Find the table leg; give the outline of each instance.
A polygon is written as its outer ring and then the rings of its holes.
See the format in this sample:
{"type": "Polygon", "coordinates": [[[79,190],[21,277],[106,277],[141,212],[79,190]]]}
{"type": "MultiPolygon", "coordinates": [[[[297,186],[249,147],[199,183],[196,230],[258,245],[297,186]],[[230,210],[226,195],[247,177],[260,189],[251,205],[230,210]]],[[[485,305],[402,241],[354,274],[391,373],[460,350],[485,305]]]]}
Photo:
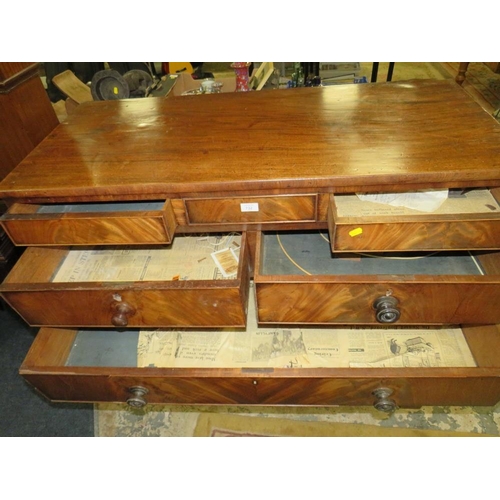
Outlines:
{"type": "Polygon", "coordinates": [[[466,78],[465,76],[468,68],[469,62],[463,62],[459,63],[459,70],[455,80],[458,84],[462,85],[466,78]]]}

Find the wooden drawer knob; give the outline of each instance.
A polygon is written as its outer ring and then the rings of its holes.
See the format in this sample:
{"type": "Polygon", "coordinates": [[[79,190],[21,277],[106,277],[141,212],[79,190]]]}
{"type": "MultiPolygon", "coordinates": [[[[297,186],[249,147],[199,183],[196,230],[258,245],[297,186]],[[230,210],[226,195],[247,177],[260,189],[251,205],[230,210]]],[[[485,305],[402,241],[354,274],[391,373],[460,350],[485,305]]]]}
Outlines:
{"type": "Polygon", "coordinates": [[[392,413],[398,408],[394,400],[388,397],[394,392],[388,388],[380,388],[375,390],[372,394],[375,396],[376,400],[374,404],[375,409],[387,413],[392,413]]]}
{"type": "Polygon", "coordinates": [[[112,317],[111,321],[114,326],[121,327],[126,327],[128,324],[129,317],[134,315],[136,311],[132,306],[125,302],[117,301],[113,304],[114,313],[112,317]]]}
{"type": "Polygon", "coordinates": [[[135,386],[128,389],[131,395],[126,401],[129,406],[136,408],[141,408],[146,406],[147,402],[144,396],[149,392],[146,388],[139,386],[135,386]]]}
{"type": "Polygon", "coordinates": [[[376,312],[376,320],[380,323],[393,323],[399,320],[401,314],[398,308],[398,301],[395,297],[391,296],[384,296],[377,298],[373,304],[373,306],[376,312]]]}

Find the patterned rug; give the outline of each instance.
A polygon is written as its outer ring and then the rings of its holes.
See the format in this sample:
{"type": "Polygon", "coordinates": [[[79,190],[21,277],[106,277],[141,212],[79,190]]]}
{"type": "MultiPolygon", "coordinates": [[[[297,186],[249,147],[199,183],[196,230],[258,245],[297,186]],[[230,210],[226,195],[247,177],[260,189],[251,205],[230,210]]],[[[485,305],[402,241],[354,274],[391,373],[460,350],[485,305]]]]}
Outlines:
{"type": "Polygon", "coordinates": [[[180,437],[203,436],[213,437],[224,436],[408,436],[480,435],[500,436],[500,404],[493,408],[485,407],[424,407],[414,410],[399,410],[389,416],[369,407],[322,408],[274,407],[209,406],[203,407],[154,405],[138,410],[115,404],[97,404],[95,408],[95,437],[180,437]]]}

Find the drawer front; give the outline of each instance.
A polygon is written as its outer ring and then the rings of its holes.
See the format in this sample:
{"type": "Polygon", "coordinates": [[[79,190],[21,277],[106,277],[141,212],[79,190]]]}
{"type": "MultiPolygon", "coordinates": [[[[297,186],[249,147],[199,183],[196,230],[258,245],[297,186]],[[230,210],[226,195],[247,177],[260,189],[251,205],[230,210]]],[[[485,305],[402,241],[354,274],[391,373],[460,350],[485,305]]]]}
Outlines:
{"type": "MultiPolygon", "coordinates": [[[[129,282],[115,281],[102,282],[70,281],[60,282],[52,281],[53,276],[69,253],[66,249],[32,247],[28,248],[0,288],[2,296],[30,325],[43,326],[88,326],[111,327],[145,326],[164,327],[196,327],[207,326],[214,327],[245,326],[249,283],[249,266],[245,235],[242,236],[237,270],[234,278],[207,280],[133,281],[129,282]]],[[[145,259],[146,265],[152,265],[145,259]]]]}
{"type": "Polygon", "coordinates": [[[500,249],[500,220],[491,221],[461,221],[415,222],[369,223],[359,221],[352,223],[339,222],[329,225],[330,240],[333,252],[380,251],[429,251],[447,249],[455,250],[474,249],[500,249]]]}
{"type": "Polygon", "coordinates": [[[500,323],[500,283],[462,282],[430,282],[424,283],[378,282],[353,282],[337,280],[329,282],[324,278],[315,282],[304,280],[296,283],[262,281],[256,282],[258,317],[259,323],[322,324],[363,324],[368,325],[387,324],[416,325],[500,323]]]}
{"type": "Polygon", "coordinates": [[[224,286],[195,286],[184,287],[154,285],[132,289],[121,287],[107,287],[103,289],[88,287],[78,290],[65,287],[40,291],[3,292],[2,295],[8,304],[21,315],[30,326],[68,326],[129,327],[145,326],[158,327],[213,327],[246,326],[246,294],[243,290],[242,280],[224,286]]]}
{"type": "Polygon", "coordinates": [[[166,244],[172,241],[177,224],[170,201],[168,199],[158,210],[139,210],[139,206],[151,206],[151,204],[143,203],[113,204],[105,211],[99,212],[95,205],[74,207],[69,205],[57,208],[62,211],[52,211],[50,206],[34,206],[16,204],[2,218],[1,223],[5,230],[16,245],[108,245],[131,244],[166,244]]]}
{"type": "Polygon", "coordinates": [[[350,370],[351,376],[339,371],[335,375],[311,377],[306,375],[285,376],[261,375],[234,376],[228,375],[224,377],[170,374],[166,370],[150,369],[125,369],[103,368],[98,375],[95,369],[82,368],[54,370],[50,373],[43,369],[37,370],[23,366],[20,372],[22,376],[48,398],[53,401],[86,402],[114,402],[142,406],[149,404],[192,404],[326,406],[341,405],[370,406],[383,405],[391,411],[397,408],[416,408],[426,405],[476,405],[493,406],[500,400],[500,374],[470,377],[446,375],[440,369],[440,376],[403,376],[399,373],[393,377],[379,378],[376,373],[371,377],[358,377],[350,370]],[[380,389],[387,389],[381,394],[380,389]]]}
{"type": "MultiPolygon", "coordinates": [[[[381,208],[379,215],[357,215],[353,213],[345,216],[340,208],[343,204],[341,196],[332,196],[328,214],[329,231],[332,251],[336,252],[377,251],[420,251],[449,249],[453,250],[500,249],[500,210],[496,201],[484,204],[491,208],[488,212],[476,213],[421,214],[409,215],[403,210],[403,215],[393,215],[398,209],[393,207],[381,208]],[[387,214],[382,213],[387,209],[387,214]]],[[[358,209],[363,214],[363,208],[358,209]]]]}
{"type": "Polygon", "coordinates": [[[278,196],[193,199],[185,201],[188,219],[190,224],[216,224],[239,223],[268,223],[291,222],[311,222],[316,220],[316,195],[299,195],[295,196],[278,196]]]}

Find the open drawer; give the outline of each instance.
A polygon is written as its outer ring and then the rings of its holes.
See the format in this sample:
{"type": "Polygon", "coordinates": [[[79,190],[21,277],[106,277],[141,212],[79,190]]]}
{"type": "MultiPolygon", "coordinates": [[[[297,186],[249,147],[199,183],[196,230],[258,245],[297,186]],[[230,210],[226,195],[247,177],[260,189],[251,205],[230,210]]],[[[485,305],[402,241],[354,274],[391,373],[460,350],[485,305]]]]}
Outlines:
{"type": "Polygon", "coordinates": [[[172,242],[177,224],[170,200],[165,201],[105,203],[57,204],[38,205],[14,203],[1,219],[1,224],[15,245],[109,245],[132,244],[163,244],[172,242]]]}
{"type": "MultiPolygon", "coordinates": [[[[482,189],[465,191],[450,190],[447,197],[435,211],[427,213],[410,208],[375,202],[370,199],[361,199],[356,195],[331,195],[329,204],[328,219],[331,247],[333,252],[358,251],[399,251],[444,250],[500,249],[500,206],[493,191],[482,189]]],[[[390,203],[416,203],[398,199],[390,203]]],[[[394,195],[387,195],[392,199],[394,195]]]]}
{"type": "MultiPolygon", "coordinates": [[[[495,405],[500,399],[500,332],[496,326],[462,328],[473,359],[473,366],[433,367],[300,367],[291,363],[289,367],[269,367],[266,362],[252,367],[198,367],[195,358],[214,351],[211,337],[206,339],[191,350],[192,357],[184,356],[188,363],[181,367],[152,366],[141,355],[138,331],[107,331],[41,328],[20,370],[22,376],[48,398],[53,401],[94,402],[117,402],[139,407],[148,403],[177,404],[272,405],[374,405],[379,410],[391,412],[398,407],[419,407],[423,405],[495,405]]],[[[271,332],[253,351],[256,357],[266,349],[268,359],[273,356],[270,345],[275,334],[271,332]]],[[[149,345],[153,354],[163,350],[180,348],[167,343],[162,344],[160,338],[151,338],[149,345]]],[[[236,332],[242,344],[250,342],[245,331],[236,332]]],[[[233,361],[243,361],[240,348],[233,361]]],[[[286,332],[282,332],[279,340],[284,341],[286,332]]],[[[386,332],[385,338],[390,339],[390,332],[386,332]]],[[[448,348],[453,350],[454,344],[449,343],[448,348]]],[[[301,348],[295,344],[296,351],[301,348]]]]}
{"type": "Polygon", "coordinates": [[[249,266],[245,234],[235,235],[176,237],[172,245],[164,248],[115,248],[74,250],[62,248],[28,247],[0,288],[1,296],[32,326],[88,326],[111,327],[142,326],[216,327],[245,325],[249,278],[249,266]]]}
{"type": "Polygon", "coordinates": [[[259,233],[257,238],[255,280],[259,323],[320,324],[362,324],[395,323],[409,325],[500,323],[500,252],[443,252],[390,254],[332,254],[327,236],[320,232],[300,233],[259,233]]]}

